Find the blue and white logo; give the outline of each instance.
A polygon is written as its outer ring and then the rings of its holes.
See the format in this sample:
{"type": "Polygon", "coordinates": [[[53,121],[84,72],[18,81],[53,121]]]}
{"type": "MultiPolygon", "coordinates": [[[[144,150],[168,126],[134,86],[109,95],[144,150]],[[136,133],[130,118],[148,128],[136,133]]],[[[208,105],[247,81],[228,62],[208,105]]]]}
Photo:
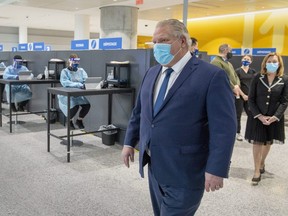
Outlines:
{"type": "Polygon", "coordinates": [[[3,46],[4,45],[0,44],[0,51],[3,51],[3,46]]]}
{"type": "Polygon", "coordinates": [[[33,51],[33,43],[28,43],[28,51],[33,51]]]}
{"type": "Polygon", "coordinates": [[[45,46],[45,50],[47,51],[51,51],[51,46],[45,46]]]}
{"type": "Polygon", "coordinates": [[[17,52],[17,47],[12,47],[12,52],[17,52]]]}
{"type": "Polygon", "coordinates": [[[241,54],[242,56],[245,55],[252,55],[252,48],[242,48],[241,54]]]}
{"type": "Polygon", "coordinates": [[[90,43],[92,49],[95,49],[97,45],[97,44],[96,40],[92,40],[90,43]]]}

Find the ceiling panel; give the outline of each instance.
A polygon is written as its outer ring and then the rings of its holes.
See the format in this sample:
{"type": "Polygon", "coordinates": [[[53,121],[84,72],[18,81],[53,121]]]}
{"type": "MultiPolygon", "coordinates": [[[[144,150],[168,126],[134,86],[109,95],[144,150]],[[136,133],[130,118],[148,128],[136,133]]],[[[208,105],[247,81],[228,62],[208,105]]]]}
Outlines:
{"type": "MultiPolygon", "coordinates": [[[[111,5],[116,5],[133,6],[139,8],[138,17],[146,27],[146,22],[156,22],[165,19],[172,18],[183,19],[183,0],[143,0],[144,3],[140,5],[135,4],[136,0],[0,0],[0,8],[1,12],[0,17],[0,26],[9,26],[16,27],[24,25],[30,28],[65,30],[74,31],[74,18],[75,14],[85,14],[90,15],[90,27],[92,32],[99,32],[100,18],[100,7],[111,5]]],[[[288,8],[288,0],[188,0],[188,19],[195,18],[247,12],[251,12],[263,10],[288,8]]]]}

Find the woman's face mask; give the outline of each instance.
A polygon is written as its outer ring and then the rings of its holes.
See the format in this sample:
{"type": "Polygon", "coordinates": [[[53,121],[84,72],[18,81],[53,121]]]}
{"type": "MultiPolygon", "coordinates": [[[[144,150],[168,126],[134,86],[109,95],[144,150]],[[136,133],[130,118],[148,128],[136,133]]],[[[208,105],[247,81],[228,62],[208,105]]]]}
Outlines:
{"type": "Polygon", "coordinates": [[[174,44],[177,40],[171,44],[161,43],[157,43],[155,44],[153,49],[154,51],[154,56],[157,62],[162,65],[166,65],[170,63],[174,58],[175,55],[177,55],[182,48],[178,49],[180,50],[174,55],[171,54],[171,48],[172,44],[174,44]]]}
{"type": "Polygon", "coordinates": [[[276,71],[277,71],[279,67],[279,63],[278,62],[276,63],[266,63],[266,68],[268,73],[276,73],[276,71]]]}
{"type": "Polygon", "coordinates": [[[70,65],[73,71],[77,71],[79,66],[80,60],[80,58],[71,58],[70,61],[70,65]]]}
{"type": "Polygon", "coordinates": [[[242,60],[242,65],[245,66],[245,67],[250,65],[252,63],[250,61],[246,60],[242,60]]]}
{"type": "Polygon", "coordinates": [[[21,59],[14,59],[13,66],[15,69],[20,69],[21,68],[23,64],[23,60],[21,59]]]}

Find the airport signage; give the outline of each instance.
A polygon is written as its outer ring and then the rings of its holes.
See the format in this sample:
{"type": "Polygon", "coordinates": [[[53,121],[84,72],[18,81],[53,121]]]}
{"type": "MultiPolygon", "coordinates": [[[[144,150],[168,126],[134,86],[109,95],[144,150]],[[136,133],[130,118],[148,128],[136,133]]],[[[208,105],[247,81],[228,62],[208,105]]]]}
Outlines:
{"type": "Polygon", "coordinates": [[[89,40],[72,40],[71,43],[71,50],[88,50],[89,48],[89,40]]]}
{"type": "Polygon", "coordinates": [[[21,51],[28,51],[28,44],[26,43],[21,43],[23,44],[18,44],[18,50],[21,51]]]}
{"type": "Polygon", "coordinates": [[[51,46],[45,46],[45,51],[51,51],[51,46]]]}
{"type": "Polygon", "coordinates": [[[3,51],[3,46],[4,45],[0,44],[0,51],[3,51]]]}
{"type": "Polygon", "coordinates": [[[72,40],[71,43],[71,50],[97,50],[101,49],[102,50],[107,50],[122,49],[122,38],[120,37],[118,38],[105,38],[95,39],[77,40],[72,40]]]}
{"type": "Polygon", "coordinates": [[[122,49],[122,38],[120,37],[118,38],[100,38],[99,43],[99,49],[106,50],[122,49]]]}
{"type": "Polygon", "coordinates": [[[238,56],[241,55],[241,49],[232,49],[232,53],[234,56],[238,56]]]}
{"type": "Polygon", "coordinates": [[[45,47],[44,42],[34,42],[33,45],[33,51],[44,51],[45,49],[45,47]]]}
{"type": "Polygon", "coordinates": [[[12,52],[17,52],[18,48],[17,50],[17,47],[12,47],[12,52]]]}
{"type": "Polygon", "coordinates": [[[265,56],[270,53],[272,52],[276,52],[276,48],[254,48],[253,51],[253,56],[265,56]]]}

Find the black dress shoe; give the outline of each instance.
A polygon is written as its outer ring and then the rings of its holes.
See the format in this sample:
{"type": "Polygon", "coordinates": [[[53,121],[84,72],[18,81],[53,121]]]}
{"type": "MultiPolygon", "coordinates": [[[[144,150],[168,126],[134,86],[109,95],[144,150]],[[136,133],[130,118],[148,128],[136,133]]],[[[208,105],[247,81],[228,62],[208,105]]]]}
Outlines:
{"type": "Polygon", "coordinates": [[[12,111],[13,112],[17,112],[17,110],[15,104],[16,103],[10,103],[10,104],[12,111]]]}
{"type": "Polygon", "coordinates": [[[83,121],[78,119],[76,121],[76,125],[77,125],[79,129],[84,129],[83,121]]]}
{"type": "Polygon", "coordinates": [[[260,173],[259,177],[253,177],[252,179],[252,183],[258,184],[261,180],[261,175],[260,173]]]}
{"type": "Polygon", "coordinates": [[[18,105],[18,111],[24,112],[25,109],[24,108],[22,105],[18,105]]]}
{"type": "Polygon", "coordinates": [[[72,120],[70,120],[70,129],[75,130],[75,127],[72,120]]]}
{"type": "Polygon", "coordinates": [[[265,164],[261,170],[260,168],[260,174],[266,173],[265,172],[265,164]]]}

